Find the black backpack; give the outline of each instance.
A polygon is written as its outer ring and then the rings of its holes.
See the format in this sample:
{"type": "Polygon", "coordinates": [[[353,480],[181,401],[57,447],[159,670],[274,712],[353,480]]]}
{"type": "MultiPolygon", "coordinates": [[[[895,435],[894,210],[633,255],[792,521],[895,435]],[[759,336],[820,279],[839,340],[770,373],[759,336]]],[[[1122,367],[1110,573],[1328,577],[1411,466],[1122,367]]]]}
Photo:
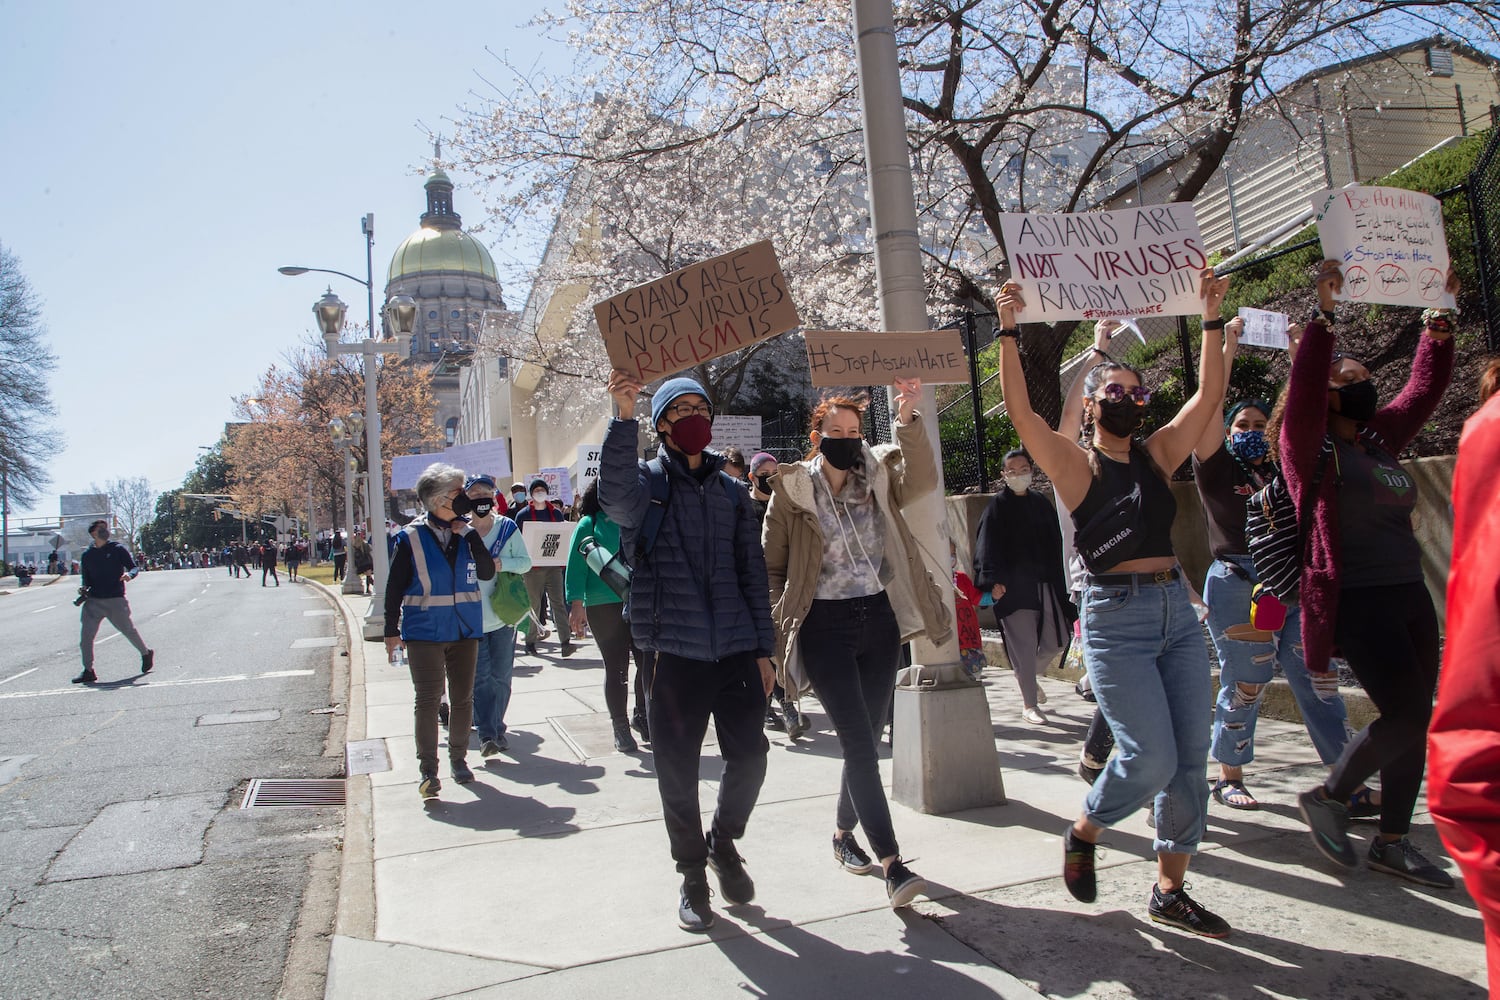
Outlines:
{"type": "MultiPolygon", "coordinates": [[[[1299,521],[1291,492],[1279,467],[1268,483],[1248,498],[1245,531],[1247,546],[1262,588],[1286,603],[1296,600],[1300,589],[1300,579],[1309,533],[1299,521]]],[[[1325,437],[1312,482],[1310,496],[1316,497],[1329,460],[1334,451],[1332,440],[1325,437]]],[[[1341,481],[1336,472],[1336,484],[1341,481]]]]}

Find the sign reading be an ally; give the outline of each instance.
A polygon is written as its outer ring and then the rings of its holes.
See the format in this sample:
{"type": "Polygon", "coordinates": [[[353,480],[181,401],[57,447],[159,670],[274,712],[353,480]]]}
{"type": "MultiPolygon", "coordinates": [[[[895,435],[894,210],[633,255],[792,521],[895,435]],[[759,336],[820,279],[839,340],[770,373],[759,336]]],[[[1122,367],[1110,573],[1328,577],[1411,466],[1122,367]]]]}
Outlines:
{"type": "Polygon", "coordinates": [[[613,366],[636,374],[642,382],[649,382],[778,335],[802,325],[770,241],[764,241],[697,263],[597,303],[593,309],[613,366]]]}
{"type": "Polygon", "coordinates": [[[1444,290],[1450,260],[1444,234],[1441,205],[1438,199],[1424,193],[1395,188],[1356,186],[1313,196],[1324,257],[1343,262],[1344,282],[1340,300],[1423,307],[1454,307],[1454,298],[1444,290]]]}
{"type": "Polygon", "coordinates": [[[858,332],[804,331],[811,383],[814,387],[887,385],[897,378],[918,378],[930,384],[961,383],[969,381],[965,352],[959,331],[949,329],[919,332],[858,332]]]}
{"type": "Polygon", "coordinates": [[[1026,307],[1020,318],[1026,322],[1137,317],[1153,315],[1196,315],[1202,310],[1198,291],[1199,273],[1208,263],[1191,203],[1174,203],[1121,210],[1072,214],[1007,213],[1000,217],[1012,279],[1021,285],[1026,307]]]}

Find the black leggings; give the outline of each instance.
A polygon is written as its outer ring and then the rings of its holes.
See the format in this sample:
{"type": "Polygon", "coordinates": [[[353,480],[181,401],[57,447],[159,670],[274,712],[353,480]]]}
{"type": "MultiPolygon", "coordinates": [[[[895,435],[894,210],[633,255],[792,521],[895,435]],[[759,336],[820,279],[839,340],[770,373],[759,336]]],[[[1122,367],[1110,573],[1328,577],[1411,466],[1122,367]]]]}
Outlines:
{"type": "Polygon", "coordinates": [[[1334,641],[1381,716],[1350,739],[1326,781],[1325,791],[1334,801],[1344,802],[1366,780],[1378,772],[1381,779],[1381,833],[1402,836],[1408,832],[1425,765],[1426,741],[1439,665],[1438,623],[1426,585],[1419,583],[1344,589],[1340,595],[1334,641]]]}
{"type": "Polygon", "coordinates": [[[629,691],[629,665],[633,653],[637,664],[637,707],[642,707],[642,683],[641,654],[632,647],[630,625],[622,617],[622,603],[608,603],[586,606],[585,610],[590,630],[598,646],[606,670],[604,691],[607,709],[613,723],[626,722],[629,691]]]}

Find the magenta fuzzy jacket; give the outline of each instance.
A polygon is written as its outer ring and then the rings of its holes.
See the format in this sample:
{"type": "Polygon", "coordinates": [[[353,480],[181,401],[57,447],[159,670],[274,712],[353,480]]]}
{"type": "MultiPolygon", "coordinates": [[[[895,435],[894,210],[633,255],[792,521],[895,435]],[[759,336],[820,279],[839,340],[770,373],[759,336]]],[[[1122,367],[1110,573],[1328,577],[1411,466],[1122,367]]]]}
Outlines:
{"type": "MultiPolygon", "coordinates": [[[[1328,431],[1328,384],[1335,337],[1321,318],[1309,322],[1293,363],[1280,435],[1281,465],[1301,522],[1312,515],[1308,549],[1301,574],[1300,595],[1305,663],[1309,672],[1328,672],[1341,587],[1336,475],[1330,463],[1314,497],[1311,491],[1319,454],[1328,431]]],[[[1409,380],[1399,395],[1376,413],[1366,426],[1392,455],[1400,455],[1435,410],[1450,379],[1454,363],[1453,338],[1440,341],[1423,334],[1409,380]]]]}

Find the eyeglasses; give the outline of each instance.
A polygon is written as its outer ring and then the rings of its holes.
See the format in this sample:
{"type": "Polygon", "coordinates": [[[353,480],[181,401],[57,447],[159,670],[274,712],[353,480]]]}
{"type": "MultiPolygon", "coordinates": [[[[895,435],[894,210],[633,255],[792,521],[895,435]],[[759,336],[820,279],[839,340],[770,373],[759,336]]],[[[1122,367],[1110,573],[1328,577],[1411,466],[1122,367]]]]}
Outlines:
{"type": "Polygon", "coordinates": [[[1138,405],[1146,405],[1151,400],[1151,392],[1139,386],[1129,388],[1117,383],[1108,383],[1101,388],[1102,398],[1112,402],[1118,402],[1128,397],[1138,405]]]}
{"type": "Polygon", "coordinates": [[[706,403],[696,405],[680,403],[668,407],[667,412],[675,418],[680,419],[695,415],[708,417],[712,414],[711,405],[706,403]]]}

